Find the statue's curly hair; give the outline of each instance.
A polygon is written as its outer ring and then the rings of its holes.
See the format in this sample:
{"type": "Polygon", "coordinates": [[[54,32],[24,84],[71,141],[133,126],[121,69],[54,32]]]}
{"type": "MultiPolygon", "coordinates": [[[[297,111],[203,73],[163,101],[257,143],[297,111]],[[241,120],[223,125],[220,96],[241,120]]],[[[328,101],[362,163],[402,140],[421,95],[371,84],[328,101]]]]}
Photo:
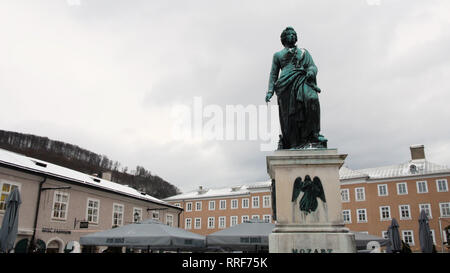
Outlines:
{"type": "Polygon", "coordinates": [[[289,31],[293,31],[295,34],[295,44],[298,40],[297,34],[293,27],[290,27],[290,26],[283,30],[283,32],[281,34],[280,39],[281,37],[281,42],[283,46],[287,46],[285,45],[286,43],[286,36],[288,32],[289,31]]]}

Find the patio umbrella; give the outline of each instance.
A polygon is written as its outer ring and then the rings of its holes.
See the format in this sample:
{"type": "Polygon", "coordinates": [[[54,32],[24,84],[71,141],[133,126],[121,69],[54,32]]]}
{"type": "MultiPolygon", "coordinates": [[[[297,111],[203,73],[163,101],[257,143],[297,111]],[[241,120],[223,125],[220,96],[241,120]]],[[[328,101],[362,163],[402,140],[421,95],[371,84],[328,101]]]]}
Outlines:
{"type": "Polygon", "coordinates": [[[4,215],[0,232],[0,252],[9,252],[14,246],[15,241],[17,237],[18,228],[19,208],[21,203],[21,199],[20,194],[18,188],[14,188],[9,195],[6,201],[6,209],[4,215]]]}
{"type": "Polygon", "coordinates": [[[121,247],[155,249],[171,249],[175,250],[180,249],[190,249],[203,248],[205,245],[205,236],[189,232],[183,229],[169,226],[158,221],[150,219],[142,222],[131,224],[107,230],[86,235],[80,237],[80,245],[91,245],[117,247],[121,247]]]}
{"type": "Polygon", "coordinates": [[[390,253],[398,253],[401,251],[402,247],[402,242],[400,237],[399,226],[397,221],[394,217],[391,222],[391,224],[388,229],[388,238],[390,242],[390,245],[388,245],[387,252],[390,253]]]}
{"type": "Polygon", "coordinates": [[[422,253],[432,253],[433,251],[433,243],[427,215],[425,211],[426,210],[421,210],[420,216],[418,222],[419,220],[419,237],[421,248],[422,253]]]}
{"type": "Polygon", "coordinates": [[[224,249],[238,251],[257,251],[258,248],[268,248],[268,237],[272,232],[275,227],[275,224],[256,220],[251,220],[211,234],[206,236],[208,247],[218,247],[224,249]]]}

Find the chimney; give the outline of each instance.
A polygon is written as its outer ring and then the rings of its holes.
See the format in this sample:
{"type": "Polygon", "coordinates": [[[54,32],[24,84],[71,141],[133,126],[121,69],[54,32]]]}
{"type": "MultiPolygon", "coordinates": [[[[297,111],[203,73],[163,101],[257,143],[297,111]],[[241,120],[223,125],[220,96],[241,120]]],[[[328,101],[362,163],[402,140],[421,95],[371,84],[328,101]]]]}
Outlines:
{"type": "Polygon", "coordinates": [[[410,147],[411,155],[411,159],[414,160],[425,159],[424,146],[424,145],[419,144],[417,145],[411,145],[410,147]]]}
{"type": "Polygon", "coordinates": [[[106,180],[111,181],[112,179],[112,173],[110,172],[104,172],[101,174],[101,178],[106,180]]]}

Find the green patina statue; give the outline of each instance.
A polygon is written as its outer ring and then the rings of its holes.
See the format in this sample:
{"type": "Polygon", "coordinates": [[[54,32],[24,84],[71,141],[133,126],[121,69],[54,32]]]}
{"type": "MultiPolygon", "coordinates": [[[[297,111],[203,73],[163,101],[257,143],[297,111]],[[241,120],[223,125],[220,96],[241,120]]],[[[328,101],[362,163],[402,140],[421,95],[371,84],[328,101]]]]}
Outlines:
{"type": "Polygon", "coordinates": [[[320,108],[318,95],[321,91],[317,86],[316,77],[317,73],[317,69],[309,52],[305,49],[296,47],[297,39],[297,35],[295,31],[292,27],[288,27],[281,33],[281,43],[285,48],[274,54],[270,75],[268,91],[266,97],[266,102],[269,102],[275,92],[277,96],[279,111],[279,115],[281,130],[280,140],[278,148],[285,149],[327,148],[327,140],[320,133],[320,108]]]}
{"type": "Polygon", "coordinates": [[[302,191],[304,193],[299,202],[299,207],[300,211],[306,214],[312,213],[316,211],[318,207],[318,199],[325,203],[326,203],[325,195],[321,181],[316,175],[312,181],[310,176],[306,174],[304,182],[300,177],[296,178],[293,187],[292,197],[291,201],[295,202],[302,191]]]}

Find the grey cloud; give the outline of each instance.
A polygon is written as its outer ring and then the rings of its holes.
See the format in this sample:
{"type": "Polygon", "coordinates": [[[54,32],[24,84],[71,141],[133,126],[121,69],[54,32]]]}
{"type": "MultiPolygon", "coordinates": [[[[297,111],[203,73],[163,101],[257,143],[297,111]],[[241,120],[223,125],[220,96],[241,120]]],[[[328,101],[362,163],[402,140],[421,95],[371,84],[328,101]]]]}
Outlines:
{"type": "MultiPolygon", "coordinates": [[[[368,5],[368,1],[278,1],[270,4],[257,1],[123,1],[80,0],[81,6],[69,6],[65,1],[55,2],[51,1],[32,6],[18,0],[0,4],[0,23],[10,26],[4,34],[5,43],[0,47],[0,86],[9,99],[0,103],[0,128],[40,135],[72,143],[108,156],[131,168],[140,164],[185,191],[201,185],[215,187],[268,179],[265,163],[267,153],[259,151],[259,141],[206,141],[199,143],[168,141],[154,141],[146,136],[167,131],[147,116],[177,103],[191,104],[194,96],[201,96],[205,105],[263,105],[273,53],[281,49],[279,35],[286,26],[292,25],[300,35],[299,45],[310,51],[319,69],[318,84],[321,89],[322,132],[329,140],[329,146],[349,155],[345,164],[352,169],[399,163],[409,159],[409,144],[421,143],[433,150],[448,154],[450,134],[444,125],[450,120],[448,84],[450,74],[448,49],[450,40],[448,20],[442,22],[442,33],[435,39],[410,48],[388,58],[396,43],[405,39],[399,31],[412,21],[427,30],[438,5],[448,5],[446,1],[381,1],[379,6],[368,5]],[[65,112],[64,98],[70,99],[71,110],[65,112]],[[48,64],[63,64],[54,68],[48,64]]],[[[169,123],[170,119],[161,110],[156,118],[169,123]]],[[[442,165],[450,162],[449,156],[436,156],[442,165]]]]}

